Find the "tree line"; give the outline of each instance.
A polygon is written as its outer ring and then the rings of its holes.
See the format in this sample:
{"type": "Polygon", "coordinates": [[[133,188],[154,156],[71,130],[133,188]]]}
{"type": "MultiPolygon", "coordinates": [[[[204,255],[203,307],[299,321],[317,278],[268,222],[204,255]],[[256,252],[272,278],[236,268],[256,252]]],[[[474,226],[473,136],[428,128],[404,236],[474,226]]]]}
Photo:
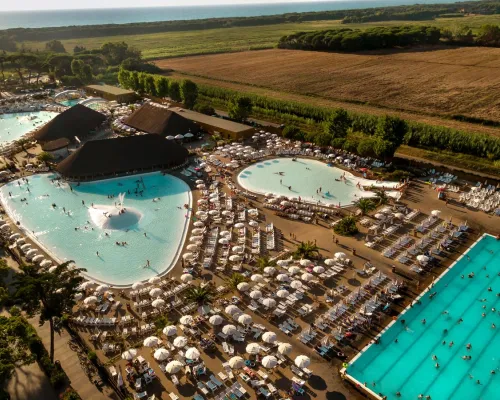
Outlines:
{"type": "Polygon", "coordinates": [[[300,32],[281,37],[277,47],[284,49],[293,49],[323,51],[352,51],[383,49],[384,48],[405,47],[417,45],[434,45],[440,42],[441,33],[439,28],[427,26],[399,26],[395,27],[379,27],[363,30],[346,28],[309,32],[300,32]]]}
{"type": "Polygon", "coordinates": [[[15,51],[1,46],[13,46],[16,42],[31,41],[41,41],[110,36],[128,35],[223,28],[253,26],[326,20],[342,20],[346,23],[392,20],[429,20],[444,14],[457,13],[500,14],[500,2],[485,0],[443,4],[427,4],[343,10],[281,14],[268,16],[219,18],[176,21],[166,21],[147,23],[114,24],[39,28],[20,28],[0,30],[0,48],[9,51],[15,51]]]}

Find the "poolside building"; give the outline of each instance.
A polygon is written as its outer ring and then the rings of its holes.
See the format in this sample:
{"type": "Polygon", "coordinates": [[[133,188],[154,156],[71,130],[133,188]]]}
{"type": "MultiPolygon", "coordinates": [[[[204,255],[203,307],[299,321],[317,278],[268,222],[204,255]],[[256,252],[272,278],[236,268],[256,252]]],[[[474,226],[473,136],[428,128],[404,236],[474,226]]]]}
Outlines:
{"type": "Polygon", "coordinates": [[[134,91],[120,88],[115,86],[107,85],[89,85],[84,88],[87,95],[100,97],[105,99],[109,101],[115,101],[119,103],[130,103],[135,101],[139,97],[134,91]]]}
{"type": "Polygon", "coordinates": [[[138,109],[125,121],[126,125],[143,132],[159,135],[163,137],[169,136],[184,135],[189,132],[194,135],[201,131],[199,125],[184,117],[172,111],[166,107],[155,103],[146,103],[138,109]]]}
{"type": "Polygon", "coordinates": [[[78,180],[89,180],[118,175],[152,171],[164,168],[173,168],[181,165],[187,160],[188,150],[174,141],[170,141],[158,135],[142,135],[111,139],[88,141],[82,147],[58,164],[57,171],[67,178],[78,180]]]}
{"type": "Polygon", "coordinates": [[[71,143],[69,139],[65,138],[60,138],[55,140],[47,142],[42,145],[42,151],[49,153],[56,159],[67,156],[70,153],[68,148],[71,143]]]}
{"type": "Polygon", "coordinates": [[[65,138],[73,142],[83,139],[91,133],[101,127],[106,120],[106,116],[99,112],[85,106],[77,104],[58,115],[35,132],[34,137],[39,142],[44,144],[58,139],[65,138]]]}

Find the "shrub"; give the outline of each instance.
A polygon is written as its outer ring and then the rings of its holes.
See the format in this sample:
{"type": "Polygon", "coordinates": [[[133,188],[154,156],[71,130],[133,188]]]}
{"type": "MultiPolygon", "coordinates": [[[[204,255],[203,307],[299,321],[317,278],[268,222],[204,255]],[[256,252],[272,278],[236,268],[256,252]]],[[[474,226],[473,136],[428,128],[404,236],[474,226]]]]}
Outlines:
{"type": "Polygon", "coordinates": [[[50,377],[50,381],[52,386],[56,389],[59,389],[66,385],[67,381],[67,377],[64,371],[58,369],[54,371],[50,377]]]}
{"type": "Polygon", "coordinates": [[[96,360],[97,360],[97,354],[93,351],[89,351],[87,355],[89,360],[93,362],[96,360]]]}
{"type": "Polygon", "coordinates": [[[81,400],[81,398],[75,390],[71,388],[67,388],[64,393],[61,394],[60,397],[61,400],[81,400]]]}
{"type": "Polygon", "coordinates": [[[358,233],[359,232],[357,227],[355,218],[351,216],[347,216],[345,217],[344,217],[340,220],[334,225],[334,232],[340,235],[345,236],[352,236],[358,233]]]}

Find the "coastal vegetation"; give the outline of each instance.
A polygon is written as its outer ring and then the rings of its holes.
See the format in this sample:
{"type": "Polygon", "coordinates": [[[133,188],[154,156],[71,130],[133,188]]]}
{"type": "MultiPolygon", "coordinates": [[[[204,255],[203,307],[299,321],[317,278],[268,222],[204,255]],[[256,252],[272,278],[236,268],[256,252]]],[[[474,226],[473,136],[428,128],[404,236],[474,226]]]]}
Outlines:
{"type": "Polygon", "coordinates": [[[300,242],[297,247],[294,253],[293,254],[295,258],[312,259],[316,258],[319,254],[319,248],[314,241],[307,241],[305,242],[300,242]]]}
{"type": "Polygon", "coordinates": [[[341,219],[335,223],[334,228],[333,228],[335,233],[344,236],[352,236],[356,235],[359,231],[356,225],[356,221],[355,217],[351,216],[346,216],[341,219]]]}

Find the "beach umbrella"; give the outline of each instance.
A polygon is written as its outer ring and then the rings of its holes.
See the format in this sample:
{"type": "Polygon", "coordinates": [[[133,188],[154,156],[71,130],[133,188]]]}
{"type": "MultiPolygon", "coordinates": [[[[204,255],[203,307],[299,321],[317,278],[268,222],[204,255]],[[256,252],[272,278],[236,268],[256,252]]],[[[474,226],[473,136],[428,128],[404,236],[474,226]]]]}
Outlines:
{"type": "Polygon", "coordinates": [[[185,134],[184,137],[187,138],[192,138],[194,135],[191,133],[189,132],[185,134]]]}
{"type": "Polygon", "coordinates": [[[281,204],[279,205],[284,206],[289,206],[292,204],[288,201],[283,201],[279,203],[281,204]]]}
{"type": "Polygon", "coordinates": [[[278,347],[278,352],[283,355],[288,355],[291,353],[292,349],[292,345],[288,343],[280,343],[280,344],[278,347]]]}
{"type": "Polygon", "coordinates": [[[405,217],[404,214],[400,213],[395,213],[394,216],[395,217],[399,219],[403,219],[405,217]]]}
{"type": "Polygon", "coordinates": [[[156,298],[162,295],[163,293],[162,289],[158,288],[153,288],[149,293],[150,297],[156,298]]]}
{"type": "Polygon", "coordinates": [[[32,258],[32,262],[37,263],[42,260],[43,260],[44,256],[40,254],[38,255],[37,255],[32,258]]]}
{"type": "Polygon", "coordinates": [[[155,336],[151,336],[144,339],[143,344],[146,347],[155,347],[158,345],[159,341],[159,339],[155,336]]]}
{"type": "Polygon", "coordinates": [[[243,228],[245,225],[243,223],[239,222],[240,223],[237,223],[233,226],[236,228],[243,228]]]}
{"type": "Polygon", "coordinates": [[[226,230],[222,231],[220,233],[221,236],[230,236],[231,234],[231,232],[226,230]]]}
{"type": "Polygon", "coordinates": [[[302,282],[298,280],[295,280],[290,283],[290,287],[294,289],[300,289],[302,286],[302,282]]]}
{"type": "Polygon", "coordinates": [[[137,350],[133,348],[127,350],[121,354],[122,359],[129,361],[130,361],[137,356],[137,350]]]}
{"type": "Polygon", "coordinates": [[[189,240],[191,242],[201,242],[203,240],[203,236],[191,236],[189,240]]]}
{"type": "Polygon", "coordinates": [[[49,268],[48,271],[50,273],[52,273],[56,271],[57,270],[57,266],[53,266],[49,268]]]}
{"type": "Polygon", "coordinates": [[[244,247],[242,246],[233,246],[232,249],[233,252],[240,253],[244,251],[244,247]]]}
{"type": "Polygon", "coordinates": [[[222,215],[227,216],[232,215],[232,212],[228,210],[225,210],[221,212],[222,215]]]}
{"type": "Polygon", "coordinates": [[[173,325],[170,325],[163,328],[163,334],[167,336],[173,336],[177,334],[177,327],[173,325]]]}
{"type": "Polygon", "coordinates": [[[416,257],[419,262],[427,262],[429,261],[429,257],[425,255],[419,255],[416,257]]]}
{"type": "Polygon", "coordinates": [[[160,308],[164,306],[165,304],[165,300],[158,298],[159,299],[155,299],[151,304],[154,308],[160,308]]]}
{"type": "Polygon", "coordinates": [[[286,282],[290,281],[290,277],[286,274],[279,274],[276,276],[276,280],[282,282],[286,282]]]}
{"type": "Polygon", "coordinates": [[[262,296],[262,292],[258,290],[254,290],[249,293],[249,297],[255,300],[260,299],[262,296]]]}
{"type": "Polygon", "coordinates": [[[236,313],[241,312],[241,311],[237,306],[233,305],[230,305],[225,308],[225,313],[232,316],[232,315],[236,313]]]}
{"type": "Polygon", "coordinates": [[[180,140],[184,138],[185,137],[181,134],[176,134],[174,138],[178,140],[180,140]]]}
{"type": "Polygon", "coordinates": [[[265,368],[271,369],[275,367],[278,363],[276,357],[272,356],[265,356],[262,360],[261,365],[265,368]]]}
{"type": "Polygon", "coordinates": [[[196,187],[199,189],[205,189],[206,187],[206,185],[204,184],[198,184],[196,187]]]}
{"type": "Polygon", "coordinates": [[[165,139],[169,140],[173,140],[176,138],[173,136],[169,135],[165,137],[167,138],[165,139]]]}
{"type": "Polygon", "coordinates": [[[276,271],[277,270],[273,267],[265,267],[264,269],[264,273],[268,275],[274,275],[274,274],[276,271]]]}
{"type": "Polygon", "coordinates": [[[84,304],[89,305],[89,304],[93,304],[97,303],[98,300],[96,296],[90,296],[86,298],[85,297],[84,304]]]}
{"type": "Polygon", "coordinates": [[[262,340],[267,343],[271,344],[277,341],[277,335],[273,332],[265,332],[262,336],[262,340]]]}
{"type": "MultiPolygon", "coordinates": [[[[196,212],[195,215],[199,217],[205,216],[208,214],[204,211],[200,210],[196,212]]],[[[196,225],[196,222],[195,223],[196,225]]]]}
{"type": "Polygon", "coordinates": [[[377,219],[384,219],[386,218],[385,215],[381,214],[382,213],[378,213],[373,216],[377,219]]]}
{"type": "Polygon", "coordinates": [[[205,182],[203,180],[199,179],[194,182],[197,184],[202,184],[205,182]]]}
{"type": "Polygon", "coordinates": [[[133,284],[132,287],[133,290],[137,290],[143,287],[144,285],[144,283],[142,282],[137,282],[133,284]]]}
{"type": "Polygon", "coordinates": [[[77,293],[75,293],[74,298],[75,301],[78,301],[82,299],[83,298],[83,294],[79,292],[77,293]]]}
{"type": "Polygon", "coordinates": [[[238,369],[242,368],[245,364],[245,362],[243,358],[239,356],[233,356],[228,362],[229,366],[233,369],[238,369]]]}
{"type": "Polygon", "coordinates": [[[207,203],[207,200],[205,199],[199,199],[198,201],[197,199],[197,204],[202,204],[207,203]]]}
{"type": "Polygon", "coordinates": [[[233,255],[229,257],[229,260],[233,262],[241,261],[242,259],[242,257],[238,255],[233,255]]]}
{"type": "Polygon", "coordinates": [[[204,229],[200,228],[196,228],[192,230],[192,234],[197,235],[202,234],[204,231],[204,229]]]}
{"type": "Polygon", "coordinates": [[[307,368],[310,364],[310,358],[304,355],[299,355],[299,356],[295,358],[295,365],[299,368],[307,368]]]}
{"type": "Polygon", "coordinates": [[[305,273],[301,275],[301,279],[305,281],[312,281],[314,278],[315,277],[311,274],[309,273],[305,273]]]}
{"type": "Polygon", "coordinates": [[[53,262],[49,260],[45,260],[41,262],[40,265],[42,267],[47,267],[51,265],[52,263],[53,262]]]}
{"type": "Polygon", "coordinates": [[[186,247],[187,249],[188,250],[193,251],[198,250],[199,246],[196,244],[190,244],[186,247]]]}
{"type": "Polygon", "coordinates": [[[321,266],[316,266],[313,268],[313,272],[320,274],[324,272],[325,270],[325,268],[321,266]]]}
{"type": "Polygon", "coordinates": [[[265,279],[264,278],[261,274],[254,274],[251,276],[251,280],[254,282],[261,282],[265,279]]]}
{"type": "Polygon", "coordinates": [[[174,374],[178,372],[183,368],[183,364],[180,361],[174,360],[166,364],[165,371],[170,374],[174,374]]]}
{"type": "Polygon", "coordinates": [[[200,221],[197,221],[193,223],[193,226],[198,227],[204,227],[205,225],[204,223],[200,221]]]}
{"type": "Polygon", "coordinates": [[[301,266],[305,267],[310,265],[313,264],[311,260],[305,259],[301,259],[299,263],[300,263],[301,266]]]}
{"type": "Polygon", "coordinates": [[[441,212],[440,210],[433,210],[432,212],[431,210],[431,215],[435,216],[439,216],[441,212]]]}
{"type": "Polygon", "coordinates": [[[180,278],[181,281],[185,283],[188,283],[192,281],[193,280],[193,276],[190,274],[182,274],[180,278]]]}
{"type": "Polygon", "coordinates": [[[276,303],[276,301],[274,299],[270,298],[265,298],[264,300],[263,298],[262,304],[266,307],[271,308],[275,307],[276,303]]]}
{"type": "Polygon", "coordinates": [[[255,355],[259,353],[260,351],[260,345],[257,343],[251,343],[246,346],[246,352],[249,354],[255,355]]]}
{"type": "Polygon", "coordinates": [[[185,353],[185,358],[189,359],[190,360],[198,360],[200,356],[201,355],[199,350],[197,348],[193,347],[189,348],[188,348],[185,353]]]}
{"type": "Polygon", "coordinates": [[[78,289],[81,290],[85,290],[89,288],[94,285],[95,285],[95,282],[90,281],[86,281],[79,285],[78,289]]]}
{"type": "Polygon", "coordinates": [[[228,324],[229,325],[225,325],[222,329],[222,332],[226,335],[233,335],[237,330],[237,329],[234,325],[228,324]]]}
{"type": "Polygon", "coordinates": [[[335,265],[336,261],[333,259],[326,259],[324,263],[326,264],[324,265],[331,266],[335,265]]]}
{"type": "Polygon", "coordinates": [[[301,269],[299,267],[295,266],[290,266],[292,267],[288,268],[288,272],[292,275],[294,275],[301,272],[301,269]]]}
{"type": "Polygon", "coordinates": [[[194,323],[194,320],[192,316],[190,315],[185,315],[181,317],[179,321],[182,325],[190,325],[194,323]]]}
{"type": "Polygon", "coordinates": [[[219,315],[212,315],[209,319],[209,323],[214,326],[220,325],[223,322],[223,318],[219,315]]]}
{"type": "Polygon", "coordinates": [[[222,238],[218,240],[219,244],[225,245],[229,244],[229,240],[226,238],[222,238]]]}
{"type": "Polygon", "coordinates": [[[253,220],[251,220],[250,222],[249,220],[249,225],[253,227],[258,227],[259,225],[257,221],[253,220]]]}
{"type": "Polygon", "coordinates": [[[282,267],[286,267],[289,263],[289,261],[287,260],[279,260],[275,263],[279,266],[282,267]]]}
{"type": "Polygon", "coordinates": [[[346,257],[346,254],[342,252],[338,252],[334,254],[335,258],[340,259],[342,259],[346,257]]]}
{"type": "Polygon", "coordinates": [[[250,287],[250,285],[246,282],[242,282],[238,284],[237,287],[238,290],[243,292],[248,290],[250,287]]]}
{"type": "Polygon", "coordinates": [[[290,295],[288,291],[284,289],[279,289],[281,290],[278,290],[276,294],[277,296],[277,297],[281,298],[285,298],[289,296],[290,295]]]}
{"type": "Polygon", "coordinates": [[[242,324],[243,325],[248,325],[252,322],[252,318],[250,315],[246,314],[241,314],[238,318],[238,323],[242,324]]]}
{"type": "Polygon", "coordinates": [[[161,278],[157,276],[155,276],[153,277],[148,280],[148,283],[153,284],[158,284],[161,280],[161,278]]]}
{"type": "Polygon", "coordinates": [[[108,290],[109,290],[109,285],[105,284],[100,284],[102,285],[97,286],[95,290],[100,293],[102,293],[108,290]]]}
{"type": "Polygon", "coordinates": [[[154,351],[154,359],[158,361],[165,361],[170,355],[169,351],[164,348],[160,348],[154,351]]]}
{"type": "Polygon", "coordinates": [[[175,338],[173,342],[173,345],[178,348],[181,348],[186,346],[188,342],[187,338],[183,336],[179,336],[175,338]]]}

